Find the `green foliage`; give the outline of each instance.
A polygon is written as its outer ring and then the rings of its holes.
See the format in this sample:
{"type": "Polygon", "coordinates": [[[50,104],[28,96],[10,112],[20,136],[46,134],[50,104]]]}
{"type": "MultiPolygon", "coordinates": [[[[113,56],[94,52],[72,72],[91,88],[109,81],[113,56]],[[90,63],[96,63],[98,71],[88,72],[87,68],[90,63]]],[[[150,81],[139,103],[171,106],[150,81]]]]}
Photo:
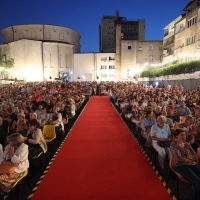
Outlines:
{"type": "Polygon", "coordinates": [[[6,69],[8,69],[14,67],[14,59],[10,58],[12,59],[9,59],[5,60],[3,56],[0,55],[0,67],[2,67],[6,69]]]}
{"type": "Polygon", "coordinates": [[[164,67],[154,69],[146,70],[141,73],[141,77],[158,77],[162,76],[175,75],[188,73],[192,73],[198,71],[200,71],[200,60],[192,60],[194,61],[190,61],[178,64],[179,63],[169,65],[164,67]]]}

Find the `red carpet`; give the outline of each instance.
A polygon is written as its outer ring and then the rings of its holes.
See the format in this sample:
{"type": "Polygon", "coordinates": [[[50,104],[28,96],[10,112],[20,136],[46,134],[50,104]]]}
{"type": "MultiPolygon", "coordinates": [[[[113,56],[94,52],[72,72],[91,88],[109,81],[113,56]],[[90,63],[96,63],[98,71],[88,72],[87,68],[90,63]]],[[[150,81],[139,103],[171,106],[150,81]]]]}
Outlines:
{"type": "Polygon", "coordinates": [[[108,98],[95,96],[91,98],[85,109],[76,123],[65,143],[33,196],[31,200],[39,200],[43,199],[54,200],[141,200],[169,200],[171,198],[137,145],[125,125],[112,106],[108,98]]]}

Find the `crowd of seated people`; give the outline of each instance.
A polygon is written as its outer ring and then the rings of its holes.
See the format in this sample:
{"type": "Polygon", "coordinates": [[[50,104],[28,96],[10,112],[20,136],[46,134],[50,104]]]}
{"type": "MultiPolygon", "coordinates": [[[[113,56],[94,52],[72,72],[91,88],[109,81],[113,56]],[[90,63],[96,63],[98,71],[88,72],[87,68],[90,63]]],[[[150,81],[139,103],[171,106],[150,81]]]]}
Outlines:
{"type": "Polygon", "coordinates": [[[43,133],[43,127],[46,125],[54,125],[55,127],[56,137],[64,138],[68,131],[64,125],[71,120],[73,121],[82,105],[86,102],[88,93],[92,93],[92,89],[97,83],[81,82],[82,83],[74,82],[67,83],[53,82],[41,82],[39,83],[23,83],[19,84],[15,83],[3,88],[0,87],[0,174],[0,194],[9,192],[9,191],[13,184],[22,176],[24,171],[31,165],[31,159],[41,153],[45,154],[48,149],[43,133]],[[8,164],[15,167],[15,171],[9,174],[1,173],[1,165],[5,164],[8,164]]]}
{"type": "Polygon", "coordinates": [[[200,93],[199,86],[197,90],[184,91],[183,87],[179,88],[177,85],[169,88],[145,87],[141,85],[128,82],[119,82],[117,83],[110,83],[111,90],[110,99],[122,117],[127,122],[133,122],[136,126],[134,132],[138,131],[140,137],[145,138],[146,142],[144,148],[149,146],[157,151],[158,155],[159,172],[162,174],[165,173],[164,166],[165,168],[164,161],[166,157],[169,158],[170,152],[177,155],[173,156],[174,169],[181,173],[183,177],[189,180],[193,184],[195,185],[197,199],[200,199],[199,190],[200,192],[200,172],[199,170],[200,166],[197,162],[197,150],[200,146],[200,93]],[[177,144],[176,140],[181,136],[177,130],[182,130],[181,134],[185,136],[182,139],[183,148],[189,148],[191,153],[188,153],[188,160],[186,155],[186,159],[180,157],[178,150],[174,150],[174,145],[177,144]],[[194,170],[196,174],[189,179],[190,173],[194,173],[194,170]]]}
{"type": "MultiPolygon", "coordinates": [[[[44,125],[51,124],[55,126],[56,134],[59,138],[66,134],[65,129],[66,122],[74,119],[79,108],[84,101],[87,95],[94,95],[98,94],[99,89],[104,88],[122,117],[131,122],[136,123],[136,128],[141,136],[145,138],[147,147],[153,147],[158,153],[158,157],[160,170],[164,170],[164,159],[170,154],[170,143],[176,139],[175,130],[181,128],[185,131],[188,143],[195,152],[200,145],[200,100],[199,98],[200,90],[185,91],[175,86],[170,88],[160,88],[148,87],[130,82],[106,82],[98,84],[95,82],[85,82],[79,83],[73,82],[62,84],[60,83],[43,82],[39,83],[26,83],[22,85],[16,84],[12,84],[8,87],[0,89],[0,143],[2,146],[2,151],[5,152],[6,148],[10,149],[9,144],[13,145],[12,140],[7,138],[14,136],[12,134],[18,134],[19,138],[23,136],[23,142],[19,142],[18,146],[23,145],[28,148],[27,159],[41,152],[46,153],[47,147],[43,139],[42,130],[44,125]]],[[[10,190],[1,188],[0,192],[10,190]]],[[[12,150],[7,150],[14,155],[12,150]]],[[[17,151],[17,145],[14,149],[17,151]]],[[[1,187],[1,178],[0,180],[0,189],[1,187]]],[[[1,151],[0,147],[0,154],[2,155],[1,151]]],[[[13,163],[17,163],[15,160],[13,163]]]]}

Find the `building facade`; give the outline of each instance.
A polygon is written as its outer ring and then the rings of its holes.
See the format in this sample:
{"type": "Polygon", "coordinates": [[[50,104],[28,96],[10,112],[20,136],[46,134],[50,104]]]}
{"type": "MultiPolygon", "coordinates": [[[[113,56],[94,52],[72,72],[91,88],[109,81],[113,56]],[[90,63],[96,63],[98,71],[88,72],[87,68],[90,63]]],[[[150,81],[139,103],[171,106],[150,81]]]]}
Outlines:
{"type": "Polygon", "coordinates": [[[117,25],[121,25],[121,38],[122,36],[124,40],[145,40],[145,20],[128,20],[124,17],[120,17],[118,12],[117,10],[116,16],[103,16],[100,23],[99,28],[99,51],[102,52],[116,52],[116,27],[117,25]]]}
{"type": "Polygon", "coordinates": [[[6,57],[6,59],[13,58],[15,62],[15,66],[9,71],[10,77],[20,79],[20,80],[31,81],[55,80],[55,78],[59,78],[60,74],[67,73],[73,70],[73,54],[80,52],[80,34],[77,32],[71,29],[59,26],[30,24],[32,25],[20,25],[6,28],[1,31],[1,35],[3,36],[3,45],[0,45],[0,54],[6,57]]]}
{"type": "Polygon", "coordinates": [[[200,24],[200,2],[197,0],[192,0],[187,4],[183,10],[185,13],[181,15],[174,20],[165,27],[164,30],[163,47],[164,49],[163,54],[163,58],[164,64],[168,64],[174,62],[175,62],[179,63],[188,61],[198,59],[200,58],[200,24]]]}
{"type": "Polygon", "coordinates": [[[80,53],[78,54],[74,54],[74,64],[72,80],[75,81],[113,81],[111,80],[116,81],[117,79],[116,75],[115,62],[115,53],[80,53]]]}

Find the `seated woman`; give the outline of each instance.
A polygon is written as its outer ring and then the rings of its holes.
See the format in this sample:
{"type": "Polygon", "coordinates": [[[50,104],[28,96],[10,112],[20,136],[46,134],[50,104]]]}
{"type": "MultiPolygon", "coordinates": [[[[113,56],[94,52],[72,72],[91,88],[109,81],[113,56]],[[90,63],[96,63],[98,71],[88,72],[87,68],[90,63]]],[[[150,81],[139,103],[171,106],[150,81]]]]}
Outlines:
{"type": "Polygon", "coordinates": [[[80,96],[77,94],[74,96],[75,106],[77,109],[80,108],[80,96]]]}
{"type": "Polygon", "coordinates": [[[46,111],[46,107],[43,107],[42,109],[42,113],[38,116],[38,120],[40,124],[41,130],[44,126],[45,125],[49,123],[49,115],[46,111]]]}
{"type": "Polygon", "coordinates": [[[71,112],[72,118],[75,116],[76,112],[76,107],[73,99],[71,98],[70,97],[69,102],[71,108],[71,112]]]}
{"type": "Polygon", "coordinates": [[[26,126],[26,130],[28,126],[28,121],[25,117],[25,114],[23,113],[19,113],[18,115],[18,119],[16,123],[16,127],[19,122],[20,121],[24,121],[25,122],[27,127],[26,126]]]}
{"type": "Polygon", "coordinates": [[[161,115],[162,113],[162,116],[166,117],[166,122],[165,123],[169,125],[170,129],[172,129],[174,125],[172,119],[168,118],[167,115],[167,111],[166,110],[162,110],[161,115]]]}
{"type": "Polygon", "coordinates": [[[154,115],[152,111],[147,111],[144,118],[141,120],[141,126],[143,138],[144,137],[147,139],[151,130],[151,128],[156,122],[155,117],[154,119],[154,115]]]}
{"type": "Polygon", "coordinates": [[[35,119],[38,120],[37,118],[37,114],[35,112],[31,111],[30,114],[29,120],[35,119]]]}
{"type": "Polygon", "coordinates": [[[190,143],[195,152],[197,152],[197,148],[200,147],[200,146],[195,140],[196,134],[197,136],[197,131],[194,131],[194,127],[192,126],[194,122],[194,118],[192,116],[188,115],[189,116],[186,116],[183,122],[180,122],[176,124],[175,125],[174,129],[180,128],[184,130],[186,133],[186,137],[187,135],[186,141],[190,143]]]}
{"type": "Polygon", "coordinates": [[[195,199],[198,200],[200,199],[200,166],[197,162],[197,156],[194,150],[191,148],[190,143],[186,142],[186,134],[185,130],[181,129],[176,129],[174,133],[175,139],[171,144],[170,149],[172,164],[173,169],[180,174],[191,183],[194,185],[195,189],[195,199]]]}
{"type": "Polygon", "coordinates": [[[9,174],[1,174],[0,177],[0,193],[9,192],[13,184],[22,176],[24,171],[29,168],[28,153],[28,147],[25,143],[24,145],[24,138],[21,134],[17,133],[16,133],[9,135],[7,138],[8,143],[9,143],[6,147],[4,152],[3,153],[0,157],[0,165],[6,165],[8,164],[12,166],[16,166],[16,167],[13,173],[9,174]]]}
{"type": "Polygon", "coordinates": [[[16,128],[16,133],[20,133],[22,136],[26,136],[27,128],[27,124],[26,120],[21,119],[17,121],[16,128]]]}
{"type": "Polygon", "coordinates": [[[55,126],[56,136],[62,136],[62,135],[64,132],[64,126],[62,121],[62,117],[61,113],[58,112],[59,110],[57,106],[54,106],[53,109],[53,115],[51,116],[50,123],[51,124],[55,126]]]}
{"type": "Polygon", "coordinates": [[[171,133],[170,129],[168,124],[164,123],[166,122],[166,118],[162,115],[157,118],[157,122],[156,124],[152,126],[151,131],[152,145],[154,148],[158,153],[158,160],[160,168],[160,172],[163,173],[164,165],[164,161],[167,153],[169,156],[169,149],[170,143],[168,142],[172,140],[171,133]]]}
{"type": "Polygon", "coordinates": [[[146,112],[145,116],[141,121],[141,128],[142,130],[141,135],[146,139],[146,143],[145,146],[147,147],[151,147],[151,140],[149,139],[152,139],[148,136],[150,136],[151,127],[156,123],[156,120],[155,120],[153,112],[150,110],[146,112]]]}
{"type": "Polygon", "coordinates": [[[162,108],[160,106],[156,106],[154,109],[154,114],[156,118],[161,115],[162,108]]]}
{"type": "Polygon", "coordinates": [[[29,121],[29,129],[25,138],[24,138],[26,143],[29,147],[29,158],[31,158],[38,155],[40,152],[46,153],[47,149],[47,145],[44,139],[41,129],[39,127],[39,122],[35,119],[33,119],[29,121]]]}

